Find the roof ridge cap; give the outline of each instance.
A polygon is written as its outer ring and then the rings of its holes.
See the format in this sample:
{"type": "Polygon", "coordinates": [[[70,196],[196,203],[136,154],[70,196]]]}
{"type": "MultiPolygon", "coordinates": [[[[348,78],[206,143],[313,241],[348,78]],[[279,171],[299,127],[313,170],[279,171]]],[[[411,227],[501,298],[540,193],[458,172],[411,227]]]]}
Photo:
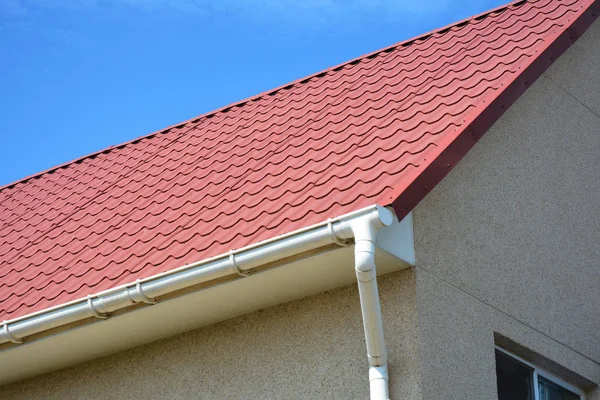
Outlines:
{"type": "Polygon", "coordinates": [[[336,72],[346,66],[375,56],[383,52],[390,52],[401,46],[407,46],[419,40],[425,39],[432,35],[440,32],[445,33],[453,27],[467,24],[472,21],[484,18],[493,13],[503,11],[511,7],[518,7],[532,0],[511,0],[510,2],[489,10],[432,30],[377,50],[329,67],[323,70],[305,76],[293,81],[228,104],[211,111],[207,112],[136,138],[88,154],[24,177],[4,185],[0,185],[0,192],[31,180],[81,162],[86,159],[95,157],[103,153],[107,154],[116,149],[120,149],[130,144],[153,137],[161,133],[165,134],[174,129],[179,129],[190,123],[198,123],[201,119],[211,117],[221,112],[226,112],[235,107],[243,107],[247,102],[255,101],[267,95],[273,95],[285,89],[290,89],[300,84],[304,84],[314,78],[321,78],[331,71],[336,72]]]}

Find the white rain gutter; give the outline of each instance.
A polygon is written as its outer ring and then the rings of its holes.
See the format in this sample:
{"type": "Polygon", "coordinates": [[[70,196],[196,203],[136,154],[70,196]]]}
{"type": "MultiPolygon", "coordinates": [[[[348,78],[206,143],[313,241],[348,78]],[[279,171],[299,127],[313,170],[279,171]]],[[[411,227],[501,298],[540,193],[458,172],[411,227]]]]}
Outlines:
{"type": "Polygon", "coordinates": [[[106,320],[113,312],[141,303],[155,304],[160,297],[195,285],[234,274],[248,276],[252,269],[269,263],[334,244],[346,246],[353,237],[355,241],[355,267],[358,283],[369,365],[369,379],[372,400],[388,400],[388,388],[387,356],[384,339],[374,260],[376,237],[380,228],[391,225],[394,219],[393,212],[383,207],[375,205],[284,235],[150,277],[76,300],[8,321],[4,321],[0,328],[0,344],[8,343],[21,344],[30,336],[92,317],[106,320]]]}

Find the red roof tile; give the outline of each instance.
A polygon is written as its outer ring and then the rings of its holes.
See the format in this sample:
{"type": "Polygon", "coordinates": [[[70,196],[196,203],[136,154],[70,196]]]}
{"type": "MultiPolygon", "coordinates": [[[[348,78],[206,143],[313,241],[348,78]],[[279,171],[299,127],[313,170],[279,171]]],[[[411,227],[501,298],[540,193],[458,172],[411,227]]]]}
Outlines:
{"type": "Polygon", "coordinates": [[[0,189],[0,319],[11,319],[209,257],[309,225],[372,204],[393,205],[401,218],[436,184],[516,98],[596,18],[598,4],[590,0],[536,1],[515,3],[357,59],[315,75],[139,139],[68,163],[0,189]]]}

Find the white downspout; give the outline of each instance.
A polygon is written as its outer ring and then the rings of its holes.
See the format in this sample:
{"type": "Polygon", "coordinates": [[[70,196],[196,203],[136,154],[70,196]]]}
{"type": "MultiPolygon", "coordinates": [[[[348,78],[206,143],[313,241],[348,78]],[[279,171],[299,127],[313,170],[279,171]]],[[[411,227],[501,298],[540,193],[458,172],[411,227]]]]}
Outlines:
{"type": "Polygon", "coordinates": [[[391,211],[378,206],[368,217],[353,221],[350,226],[355,240],[355,267],[358,284],[369,366],[370,396],[372,400],[389,400],[387,357],[383,331],[381,311],[376,277],[375,254],[375,246],[377,234],[380,228],[391,225],[394,217],[391,211]]]}

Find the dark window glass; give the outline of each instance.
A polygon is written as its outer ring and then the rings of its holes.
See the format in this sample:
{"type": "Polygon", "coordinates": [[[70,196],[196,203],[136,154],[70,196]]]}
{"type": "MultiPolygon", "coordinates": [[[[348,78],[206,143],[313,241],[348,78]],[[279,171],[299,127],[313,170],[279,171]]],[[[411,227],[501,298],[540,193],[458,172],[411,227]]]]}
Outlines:
{"type": "Polygon", "coordinates": [[[533,369],[506,355],[496,350],[496,370],[497,376],[498,400],[533,400],[533,387],[532,383],[533,375],[533,369]]]}
{"type": "Polygon", "coordinates": [[[538,386],[539,396],[540,400],[580,400],[579,395],[575,394],[552,382],[538,375],[538,386]]]}

